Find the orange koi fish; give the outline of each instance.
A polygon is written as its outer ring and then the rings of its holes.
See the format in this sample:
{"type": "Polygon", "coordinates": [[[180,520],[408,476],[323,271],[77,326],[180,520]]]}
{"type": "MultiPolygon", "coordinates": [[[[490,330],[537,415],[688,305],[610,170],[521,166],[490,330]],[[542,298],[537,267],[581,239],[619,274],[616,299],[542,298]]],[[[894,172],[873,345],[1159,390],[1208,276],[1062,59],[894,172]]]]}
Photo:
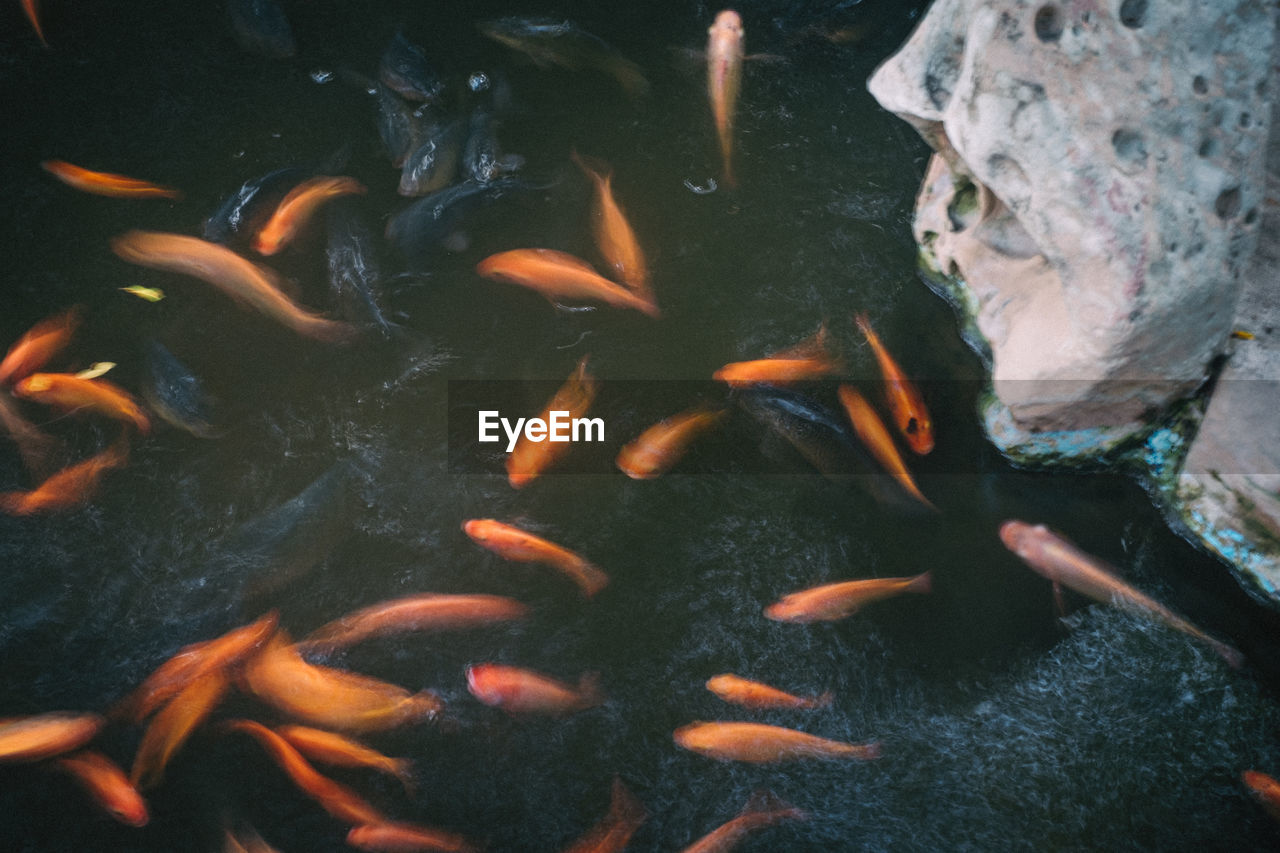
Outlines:
{"type": "Polygon", "coordinates": [[[85,379],[71,374],[53,373],[33,373],[13,386],[13,392],[16,396],[50,406],[64,413],[86,410],[132,425],[141,435],[149,434],[150,420],[140,403],[125,390],[105,379],[85,379]]]}
{"type": "Polygon", "coordinates": [[[26,763],[46,759],[79,749],[95,737],[105,725],[105,719],[96,713],[82,712],[50,712],[41,714],[9,719],[0,721],[0,763],[26,763]]]}
{"type": "Polygon", "coordinates": [[[1270,816],[1280,822],[1280,781],[1264,773],[1253,770],[1247,770],[1242,773],[1242,780],[1255,800],[1260,803],[1270,816]]]}
{"type": "Polygon", "coordinates": [[[460,834],[414,824],[388,821],[383,823],[358,825],[349,830],[346,839],[347,844],[357,849],[374,853],[477,853],[481,848],[460,834]]]}
{"type": "Polygon", "coordinates": [[[834,621],[850,616],[867,604],[908,592],[925,594],[932,591],[931,571],[914,577],[883,578],[838,582],[792,593],[764,609],[764,615],[771,620],[793,622],[834,621]]]}
{"type": "Polygon", "coordinates": [[[872,760],[880,757],[879,743],[854,744],[826,739],[790,729],[763,724],[735,722],[696,722],[677,729],[673,736],[676,744],[685,749],[722,761],[739,761],[753,763],[770,763],[809,758],[848,760],[872,760]]]}
{"type": "Polygon", "coordinates": [[[593,183],[595,190],[591,215],[596,246],[612,271],[615,278],[627,286],[638,296],[652,303],[654,299],[649,280],[649,272],[643,251],[624,213],[614,198],[611,185],[613,173],[608,164],[600,164],[595,168],[577,154],[575,149],[571,153],[574,160],[593,183]]]}
{"type": "Polygon", "coordinates": [[[351,732],[379,731],[438,716],[443,709],[443,702],[429,690],[413,694],[401,687],[354,673],[310,664],[302,658],[283,632],[278,632],[243,668],[239,681],[246,690],[291,717],[318,727],[351,732]]]}
{"type": "Polygon", "coordinates": [[[54,764],[70,774],[84,789],[99,807],[123,824],[135,827],[145,826],[150,819],[145,801],[117,764],[101,753],[90,750],[85,750],[58,758],[54,764]]]}
{"type": "Polygon", "coordinates": [[[814,335],[794,346],[774,353],[762,359],[727,364],[713,374],[714,379],[725,382],[732,388],[746,388],[757,384],[788,385],[795,382],[821,379],[840,372],[844,368],[843,360],[829,349],[827,328],[825,322],[814,335]]]}
{"type": "Polygon", "coordinates": [[[473,519],[463,523],[463,530],[474,542],[508,560],[541,563],[555,568],[577,583],[585,596],[592,597],[608,584],[609,578],[603,571],[576,553],[531,533],[493,519],[473,519]]]}
{"type": "MultiPolygon", "coordinates": [[[[528,484],[554,466],[556,462],[566,454],[572,446],[570,442],[530,441],[522,431],[515,446],[507,456],[505,465],[510,485],[518,489],[528,484]]],[[[551,399],[538,417],[545,423],[551,423],[551,412],[565,412],[570,420],[583,417],[595,398],[599,385],[596,379],[587,370],[588,356],[584,355],[571,375],[551,399]]]]}
{"type": "Polygon", "coordinates": [[[158,232],[131,231],[112,240],[113,251],[125,261],[156,269],[188,275],[205,281],[239,302],[302,335],[331,343],[347,342],[355,336],[357,328],[347,323],[328,319],[301,308],[282,292],[275,273],[240,256],[223,246],[188,236],[158,232]]]}
{"type": "Polygon", "coordinates": [[[1208,635],[1158,602],[1119,579],[1108,565],[1042,525],[1033,525],[1017,520],[1008,520],[1001,525],[999,533],[1002,543],[1038,574],[1102,603],[1113,603],[1154,618],[1207,644],[1233,668],[1242,667],[1244,656],[1236,649],[1208,635]]]}
{"type": "Polygon", "coordinates": [[[79,507],[87,503],[97,491],[106,472],[125,466],[129,455],[129,448],[123,437],[95,456],[69,466],[49,477],[31,491],[14,491],[0,493],[0,512],[23,516],[63,511],[79,507]]]}
{"type": "Polygon", "coordinates": [[[708,94],[721,150],[724,180],[731,188],[737,185],[732,166],[732,142],[734,117],[740,91],[744,52],[744,31],[741,18],[736,11],[726,9],[718,13],[708,32],[707,54],[708,72],[708,94]]]}
{"type": "Polygon", "coordinates": [[[623,447],[617,456],[616,465],[632,479],[654,479],[674,466],[696,438],[721,424],[728,416],[727,410],[713,410],[697,408],[669,417],[650,427],[635,439],[623,447]]]}
{"type": "Polygon", "coordinates": [[[866,338],[876,357],[885,387],[885,395],[895,424],[913,451],[920,455],[928,454],[935,446],[931,419],[923,398],[916,386],[908,379],[884,346],[870,324],[866,314],[859,314],[853,319],[866,338]]]}
{"type": "Polygon", "coordinates": [[[41,167],[69,186],[87,193],[118,198],[165,198],[179,200],[184,196],[180,190],[117,174],[89,170],[61,160],[47,160],[40,163],[41,167]]]}
{"type": "Polygon", "coordinates": [[[403,785],[407,794],[412,795],[414,787],[412,762],[408,759],[397,759],[389,757],[353,739],[340,734],[305,726],[288,724],[276,727],[275,731],[306,757],[325,764],[353,768],[368,768],[397,778],[403,785]]]}
{"type": "Polygon", "coordinates": [[[509,250],[489,256],[476,266],[477,274],[483,277],[528,288],[553,301],[558,299],[586,302],[601,302],[618,308],[632,308],[655,318],[661,315],[655,303],[603,277],[589,264],[576,256],[555,250],[534,248],[509,250]]]}
{"type": "Polygon", "coordinates": [[[294,239],[298,233],[310,220],[319,207],[329,200],[346,195],[364,194],[367,188],[351,177],[316,176],[302,182],[292,189],[279,204],[271,217],[258,233],[253,246],[258,253],[264,255],[273,255],[294,239]]]}
{"type": "Polygon", "coordinates": [[[38,14],[38,9],[37,0],[22,0],[22,7],[42,45],[47,49],[49,45],[43,33],[38,14]]]}
{"type": "Polygon", "coordinates": [[[750,833],[786,820],[807,820],[810,815],[767,792],[758,792],[750,797],[739,815],[684,849],[681,853],[724,853],[734,848],[750,833]]]}
{"type": "Polygon", "coordinates": [[[256,738],[296,786],[314,800],[331,816],[343,822],[356,825],[382,823],[385,819],[376,809],[348,787],[324,776],[314,769],[297,750],[282,737],[259,723],[245,719],[234,719],[223,724],[226,729],[246,733],[256,738]]]}
{"type": "Polygon", "coordinates": [[[928,508],[936,511],[936,507],[921,493],[896,446],[890,433],[874,409],[856,389],[846,384],[840,384],[837,389],[838,396],[859,438],[877,460],[909,494],[928,508]]]}
{"type": "Polygon", "coordinates": [[[833,693],[826,692],[818,696],[804,697],[794,695],[762,683],[742,678],[734,674],[727,673],[712,677],[706,683],[707,689],[725,701],[755,709],[811,709],[829,706],[833,700],[833,693]]]}
{"type": "Polygon", "coordinates": [[[0,366],[0,384],[12,384],[39,370],[65,348],[81,322],[80,309],[72,309],[61,314],[42,320],[25,333],[9,350],[0,366]]]}
{"type": "Polygon", "coordinates": [[[580,838],[564,851],[564,853],[618,853],[625,849],[631,838],[648,816],[643,804],[625,785],[619,777],[615,777],[612,784],[610,806],[606,815],[580,838]]]}
{"type": "Polygon", "coordinates": [[[256,651],[275,632],[278,622],[278,611],[272,610],[251,624],[235,629],[220,637],[185,646],[148,676],[141,685],[114,709],[112,716],[139,724],[195,680],[214,670],[230,670],[256,651]]]}
{"type": "Polygon", "coordinates": [[[152,720],[141,740],[130,773],[130,783],[142,790],[150,789],[162,780],[165,767],[199,726],[205,721],[221,701],[231,684],[229,676],[221,670],[213,670],[196,679],[177,694],[152,720]]]}
{"type": "Polygon", "coordinates": [[[478,594],[444,594],[429,593],[376,604],[354,612],[318,629],[297,645],[300,650],[326,652],[349,646],[369,638],[410,631],[441,631],[462,630],[522,619],[527,615],[529,608],[517,600],[502,596],[478,594]]]}
{"type": "Polygon", "coordinates": [[[594,674],[584,674],[576,688],[566,683],[526,669],[492,663],[470,665],[466,671],[468,690],[484,704],[502,709],[510,714],[537,714],[563,716],[603,704],[605,700],[594,674]]]}

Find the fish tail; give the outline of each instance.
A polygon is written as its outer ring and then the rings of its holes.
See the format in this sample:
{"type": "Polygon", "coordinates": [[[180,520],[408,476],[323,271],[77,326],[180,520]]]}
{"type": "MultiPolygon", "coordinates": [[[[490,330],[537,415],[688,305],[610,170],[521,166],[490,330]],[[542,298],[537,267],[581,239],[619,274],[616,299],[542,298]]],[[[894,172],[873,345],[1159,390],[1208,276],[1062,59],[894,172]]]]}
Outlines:
{"type": "Polygon", "coordinates": [[[787,819],[805,820],[809,817],[808,813],[786,801],[773,792],[765,789],[753,791],[738,816],[743,816],[756,814],[767,815],[771,822],[787,819]]]}
{"type": "Polygon", "coordinates": [[[30,515],[31,511],[28,506],[26,499],[27,493],[18,491],[0,493],[0,512],[10,515],[30,515]]]}
{"type": "Polygon", "coordinates": [[[924,594],[932,592],[932,575],[930,570],[923,573],[916,577],[905,587],[905,591],[924,594]]]}
{"type": "Polygon", "coordinates": [[[1211,640],[1211,644],[1213,648],[1226,662],[1232,669],[1239,669],[1243,667],[1245,660],[1243,653],[1228,644],[1215,640],[1211,640]]]}
{"type": "Polygon", "coordinates": [[[580,679],[578,687],[580,709],[584,709],[599,706],[607,700],[600,682],[600,673],[592,671],[583,674],[580,679]]]}
{"type": "Polygon", "coordinates": [[[575,575],[584,595],[588,598],[592,598],[609,584],[609,577],[604,571],[585,559],[579,557],[576,567],[575,575]]]}
{"type": "Polygon", "coordinates": [[[401,782],[407,796],[413,799],[416,795],[417,785],[412,759],[406,758],[392,760],[389,768],[391,773],[401,782]]]}
{"type": "Polygon", "coordinates": [[[850,750],[848,753],[848,757],[860,760],[876,760],[880,758],[882,754],[881,742],[875,741],[864,744],[860,744],[850,745],[850,750]]]}
{"type": "Polygon", "coordinates": [[[819,695],[810,699],[805,705],[806,708],[812,709],[830,707],[834,701],[834,693],[831,691],[825,691],[819,695]]]}

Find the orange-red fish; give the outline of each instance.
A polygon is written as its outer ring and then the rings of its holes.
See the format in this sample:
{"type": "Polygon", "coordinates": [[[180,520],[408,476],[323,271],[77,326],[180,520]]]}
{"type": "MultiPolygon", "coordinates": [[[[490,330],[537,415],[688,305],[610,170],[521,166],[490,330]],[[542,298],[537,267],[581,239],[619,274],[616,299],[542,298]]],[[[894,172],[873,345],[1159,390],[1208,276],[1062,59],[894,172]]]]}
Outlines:
{"type": "Polygon", "coordinates": [[[326,318],[298,306],[281,291],[276,273],[239,256],[223,246],[193,237],[160,232],[131,231],[112,240],[113,251],[125,261],[156,269],[188,275],[209,283],[237,301],[304,336],[331,343],[346,342],[355,336],[356,328],[350,324],[326,318]]]}
{"type": "Polygon", "coordinates": [[[857,314],[854,321],[866,338],[876,357],[885,387],[885,395],[894,423],[913,451],[921,455],[928,454],[935,447],[932,423],[928,410],[918,389],[906,376],[879,339],[865,314],[857,314]]]}
{"type": "Polygon", "coordinates": [[[64,413],[90,411],[128,424],[144,435],[150,432],[150,419],[136,399],[122,388],[104,379],[85,379],[71,374],[55,373],[33,373],[14,385],[13,391],[16,396],[50,406],[64,413]]]}
{"type": "Polygon", "coordinates": [[[85,750],[56,759],[56,765],[70,774],[102,809],[120,822],[129,826],[140,827],[148,824],[149,814],[145,801],[120,768],[106,756],[96,751],[85,750]]]}
{"type": "Polygon", "coordinates": [[[658,477],[673,467],[695,439],[721,424],[728,416],[727,410],[711,410],[703,408],[696,408],[671,416],[650,427],[621,449],[616,460],[617,466],[632,479],[650,479],[658,477]]]}
{"type": "Polygon", "coordinates": [[[492,663],[470,665],[466,672],[468,690],[484,704],[500,708],[512,714],[539,714],[563,716],[603,704],[605,700],[594,674],[583,675],[577,687],[536,672],[522,668],[492,663]]]}
{"type": "Polygon", "coordinates": [[[843,360],[829,348],[828,333],[824,323],[814,335],[791,347],[775,352],[762,359],[727,364],[713,373],[713,378],[726,383],[733,388],[744,388],[759,384],[782,385],[825,378],[840,372],[844,368],[843,360]]]}
{"type": "Polygon", "coordinates": [[[37,0],[22,0],[22,7],[42,45],[47,49],[49,45],[43,33],[39,18],[37,0]]]}
{"type": "Polygon", "coordinates": [[[276,727],[275,731],[306,757],[314,761],[330,765],[354,768],[368,768],[397,778],[411,796],[414,786],[412,762],[408,759],[391,758],[347,736],[306,726],[288,724],[276,727]]]}
{"type": "Polygon", "coordinates": [[[920,491],[896,446],[890,433],[874,409],[856,389],[846,384],[840,384],[837,389],[838,396],[858,437],[876,459],[910,495],[927,507],[936,511],[935,507],[920,491]]]}
{"type": "Polygon", "coordinates": [[[64,349],[79,326],[81,319],[79,309],[72,309],[61,314],[42,320],[25,333],[9,350],[0,366],[0,384],[12,384],[39,370],[64,349]]]}
{"type": "Polygon", "coordinates": [[[383,823],[354,826],[347,834],[346,841],[349,846],[372,853],[478,853],[480,847],[462,835],[444,830],[410,823],[388,821],[383,823]]]}
{"type": "Polygon", "coordinates": [[[744,31],[741,18],[736,11],[727,9],[719,12],[708,32],[707,54],[708,72],[708,93],[722,156],[724,181],[731,187],[737,186],[732,164],[733,124],[740,90],[744,53],[744,31]]]}
{"type": "Polygon", "coordinates": [[[574,843],[565,849],[564,853],[617,853],[625,849],[631,838],[648,817],[644,806],[619,778],[614,777],[609,810],[603,818],[574,843]]]}
{"type": "Polygon", "coordinates": [[[738,816],[722,825],[683,850],[682,853],[724,853],[734,848],[750,833],[786,820],[807,820],[810,815],[767,792],[752,795],[738,816]]]}
{"type": "MultiPolygon", "coordinates": [[[[510,485],[518,489],[528,484],[551,468],[571,448],[571,442],[533,441],[522,431],[514,448],[508,453],[505,465],[510,485]]],[[[584,355],[571,375],[551,399],[538,417],[545,423],[550,423],[553,412],[568,413],[563,416],[571,420],[583,417],[595,398],[600,383],[587,370],[588,356],[584,355]]]]}
{"type": "Polygon", "coordinates": [[[443,702],[429,690],[413,694],[401,687],[351,672],[313,665],[305,661],[283,633],[279,632],[255,655],[246,662],[238,680],[247,691],[295,719],[323,728],[353,732],[378,731],[437,717],[443,709],[443,702]]]}
{"type": "Polygon", "coordinates": [[[533,562],[545,564],[557,569],[577,583],[586,597],[593,596],[608,584],[609,578],[603,571],[576,553],[531,533],[493,519],[473,519],[463,523],[463,531],[476,543],[506,559],[521,562],[533,562]]]}
{"type": "Polygon", "coordinates": [[[529,288],[553,301],[562,299],[577,302],[600,302],[617,307],[634,309],[655,318],[660,316],[660,311],[654,302],[603,277],[590,264],[575,256],[555,250],[535,248],[510,250],[489,256],[478,264],[476,270],[480,276],[529,288]]]}
{"type": "Polygon", "coordinates": [[[382,823],[385,819],[380,812],[349,788],[321,774],[312,767],[299,752],[282,737],[259,723],[245,719],[235,719],[223,724],[228,729],[249,734],[257,740],[291,779],[297,787],[313,799],[331,816],[343,822],[357,825],[382,823]]]}
{"type": "Polygon", "coordinates": [[[728,673],[715,676],[706,682],[707,689],[725,701],[755,709],[811,709],[829,706],[833,700],[833,694],[828,691],[817,696],[803,697],[786,692],[763,683],[742,678],[734,674],[728,673]]]}
{"type": "Polygon", "coordinates": [[[83,505],[89,501],[96,492],[105,473],[124,466],[128,460],[129,448],[123,437],[110,446],[86,460],[73,464],[50,476],[34,489],[29,491],[14,491],[0,493],[0,511],[12,515],[32,515],[69,510],[83,505]]]}
{"type": "Polygon", "coordinates": [[[1057,584],[1062,584],[1101,603],[1114,603],[1155,618],[1178,630],[1207,644],[1233,668],[1243,666],[1243,655],[1236,649],[1208,635],[1158,602],[1119,579],[1112,568],[1042,525],[1032,525],[1019,520],[1008,520],[1001,525],[999,535],[1004,545],[1035,571],[1057,584]]]}
{"type": "Polygon", "coordinates": [[[724,761],[739,761],[753,763],[768,763],[810,758],[852,760],[870,760],[880,757],[879,743],[855,744],[826,739],[794,730],[765,724],[736,722],[696,722],[677,729],[673,736],[677,745],[702,755],[724,761]]]}
{"type": "Polygon", "coordinates": [[[259,648],[275,632],[278,622],[278,611],[272,610],[254,622],[231,631],[220,637],[185,646],[148,676],[140,686],[116,707],[112,715],[139,724],[187,686],[207,673],[216,669],[228,670],[237,665],[259,648]]]}
{"type": "Polygon", "coordinates": [[[646,259],[633,230],[624,213],[613,196],[612,185],[613,172],[606,164],[588,163],[573,150],[572,157],[592,183],[595,189],[591,214],[596,245],[615,278],[645,300],[654,302],[646,259]]]}
{"type": "Polygon", "coordinates": [[[1242,775],[1242,780],[1255,800],[1260,803],[1270,816],[1280,822],[1280,781],[1264,773],[1254,770],[1245,770],[1242,775]]]}
{"type": "Polygon", "coordinates": [[[45,160],[40,165],[47,171],[69,186],[88,193],[117,198],[156,198],[181,199],[183,194],[180,190],[117,174],[89,170],[61,160],[45,160]]]}
{"type": "Polygon", "coordinates": [[[262,255],[273,255],[294,239],[298,233],[310,220],[319,207],[329,200],[345,195],[364,194],[367,188],[351,177],[316,176],[302,182],[292,189],[279,204],[271,217],[258,233],[254,242],[254,249],[262,255]]]}
{"type": "Polygon", "coordinates": [[[883,578],[838,582],[792,593],[764,609],[764,615],[771,620],[793,622],[835,621],[850,616],[865,605],[904,593],[930,593],[932,588],[931,573],[927,571],[915,577],[883,578]]]}
{"type": "Polygon", "coordinates": [[[320,628],[297,645],[303,651],[328,651],[349,646],[369,638],[408,631],[445,631],[460,630],[523,619],[530,609],[525,604],[509,597],[481,594],[446,594],[428,593],[380,603],[354,612],[320,628]]]}
{"type": "Polygon", "coordinates": [[[209,717],[225,695],[231,683],[229,676],[222,670],[212,670],[192,682],[177,694],[152,720],[141,740],[130,773],[130,782],[141,790],[151,789],[162,780],[165,767],[195,731],[209,717]]]}
{"type": "Polygon", "coordinates": [[[37,761],[79,749],[95,737],[105,724],[105,719],[96,713],[82,712],[50,712],[41,714],[9,719],[0,721],[0,763],[21,763],[37,761]]]}

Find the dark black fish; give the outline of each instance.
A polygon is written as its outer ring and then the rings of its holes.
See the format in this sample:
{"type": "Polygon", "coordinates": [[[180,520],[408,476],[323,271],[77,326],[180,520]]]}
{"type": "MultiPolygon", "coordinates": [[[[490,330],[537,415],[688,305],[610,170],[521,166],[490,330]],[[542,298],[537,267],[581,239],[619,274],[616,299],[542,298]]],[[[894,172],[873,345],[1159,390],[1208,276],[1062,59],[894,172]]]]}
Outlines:
{"type": "Polygon", "coordinates": [[[203,236],[206,240],[222,244],[229,243],[235,237],[250,237],[269,218],[279,202],[290,189],[302,180],[311,176],[313,172],[296,167],[286,167],[247,181],[215,210],[204,223],[203,236]]]}
{"type": "Polygon", "coordinates": [[[379,82],[375,87],[375,96],[377,128],[385,149],[394,167],[401,168],[409,156],[421,143],[433,119],[431,115],[409,103],[379,82]]]}
{"type": "Polygon", "coordinates": [[[541,18],[508,17],[479,24],[480,31],[490,38],[528,55],[541,67],[555,65],[574,71],[595,69],[611,76],[632,96],[642,96],[648,93],[649,85],[640,68],[598,37],[586,32],[570,21],[541,18]]]}
{"type": "Polygon", "coordinates": [[[379,80],[408,100],[432,103],[439,102],[444,92],[444,84],[431,68],[422,49],[407,40],[399,30],[392,39],[382,57],[379,69],[379,80]]]}
{"type": "Polygon", "coordinates": [[[530,187],[516,178],[506,177],[489,183],[467,180],[419,199],[389,220],[386,230],[386,237],[411,264],[419,265],[453,232],[459,227],[464,216],[485,201],[499,197],[506,191],[530,187]]]}
{"type": "Polygon", "coordinates": [[[155,340],[147,343],[146,364],[149,381],[144,387],[143,393],[150,407],[165,421],[198,437],[208,439],[217,437],[213,427],[212,403],[198,379],[168,350],[155,340]]]}
{"type": "Polygon", "coordinates": [[[384,336],[389,338],[397,327],[387,319],[379,303],[381,279],[381,273],[371,233],[352,205],[340,199],[328,205],[325,212],[327,223],[327,239],[326,252],[331,290],[346,320],[355,324],[376,326],[384,336]]]}
{"type": "Polygon", "coordinates": [[[243,49],[275,60],[295,56],[296,48],[291,28],[282,8],[275,0],[228,0],[227,5],[236,39],[243,49]]]}
{"type": "Polygon", "coordinates": [[[463,155],[463,167],[468,177],[483,183],[489,182],[501,175],[517,170],[523,165],[524,161],[519,155],[503,154],[500,149],[495,130],[495,121],[491,112],[485,109],[477,109],[471,116],[469,133],[463,155]]]}
{"type": "Polygon", "coordinates": [[[421,142],[404,161],[398,191],[401,196],[420,197],[444,188],[453,183],[461,159],[466,130],[461,120],[452,120],[435,126],[424,131],[421,142]]]}

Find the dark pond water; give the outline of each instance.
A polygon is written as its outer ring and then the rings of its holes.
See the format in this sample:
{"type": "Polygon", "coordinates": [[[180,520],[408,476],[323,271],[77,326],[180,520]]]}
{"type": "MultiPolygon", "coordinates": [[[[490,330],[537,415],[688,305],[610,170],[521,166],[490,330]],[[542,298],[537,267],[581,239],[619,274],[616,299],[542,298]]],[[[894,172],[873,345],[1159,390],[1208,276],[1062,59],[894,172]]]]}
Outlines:
{"type": "MultiPolygon", "coordinates": [[[[716,8],[697,3],[286,3],[299,48],[295,60],[262,60],[238,48],[222,4],[46,2],[43,10],[50,51],[35,42],[15,2],[0,15],[4,272],[0,340],[8,344],[39,319],[79,303],[86,322],[60,369],[114,360],[114,381],[143,394],[148,341],[164,344],[217,398],[212,440],[160,425],[90,507],[47,518],[0,518],[0,715],[109,707],[180,646],[220,634],[274,607],[296,636],[359,606],[420,591],[503,593],[530,603],[534,616],[515,627],[368,641],[330,662],[447,698],[452,721],[369,738],[380,750],[415,760],[419,792],[358,772],[334,772],[395,818],[452,828],[499,850],[562,850],[606,812],[611,778],[619,774],[650,812],[631,849],[677,850],[736,814],[753,791],[766,788],[811,813],[808,821],[769,829],[743,850],[1263,849],[1275,844],[1277,828],[1241,791],[1242,769],[1280,770],[1275,617],[1252,602],[1216,564],[1167,531],[1138,485],[1124,478],[1012,471],[982,439],[973,408],[983,368],[960,341],[950,309],[918,279],[908,216],[928,152],[908,127],[880,110],[865,91],[865,78],[909,33],[923,3],[742,3],[748,50],[785,57],[747,70],[736,137],[740,188],[694,193],[720,175],[702,68],[681,51],[701,48],[716,8]],[[376,236],[405,204],[376,132],[374,101],[362,86],[397,27],[422,46],[454,95],[477,70],[510,88],[498,138],[523,157],[529,185],[468,211],[452,251],[431,247],[413,265],[378,238],[385,310],[403,331],[337,349],[300,338],[193,280],[123,264],[108,241],[132,227],[198,234],[207,215],[243,182],[281,168],[339,163],[369,189],[353,208],[376,236]],[[725,362],[757,357],[807,337],[825,318],[855,377],[875,376],[874,359],[848,319],[865,310],[908,371],[925,382],[939,438],[935,452],[911,463],[938,516],[885,507],[851,482],[831,482],[741,411],[669,477],[633,482],[611,466],[618,447],[647,424],[721,391],[700,381],[725,362]],[[474,264],[494,251],[542,245],[596,260],[586,217],[588,188],[568,158],[571,147],[613,164],[615,190],[649,254],[662,320],[616,310],[558,312],[536,296],[477,277],[474,264]],[[606,445],[575,450],[572,473],[549,476],[518,492],[476,460],[450,417],[451,380],[486,380],[532,415],[586,352],[601,380],[606,445]],[[1173,630],[1073,598],[1068,624],[1056,620],[1049,588],[1000,545],[995,528],[1009,516],[1051,523],[1189,618],[1243,648],[1252,663],[1238,672],[1173,630]],[[721,764],[676,748],[671,731],[691,720],[756,719],[843,740],[880,740],[884,757],[870,763],[721,764]],[[537,68],[476,32],[476,21],[512,14],[568,16],[643,67],[652,92],[635,101],[602,74],[537,68]],[[566,719],[510,718],[467,694],[463,667],[482,660],[512,663],[571,680],[598,671],[609,702],[566,719]],[[790,591],[843,578],[912,575],[932,569],[935,593],[883,602],[844,622],[806,626],[766,621],[761,608],[790,591]],[[471,544],[459,525],[473,516],[512,520],[581,552],[609,572],[611,585],[590,602],[550,569],[504,562],[471,544]],[[182,202],[115,200],[75,193],[38,169],[51,157],[182,187],[182,202]],[[753,713],[720,702],[702,684],[728,670],[799,692],[833,691],[834,705],[818,711],[753,713]],[[119,291],[134,283],[165,290],[155,305],[119,291]]],[[[151,824],[132,830],[99,815],[63,776],[27,766],[0,769],[0,846],[8,850],[217,850],[225,815],[251,823],[281,851],[344,850],[345,828],[297,791],[250,740],[197,732],[150,795],[151,824]]],[[[338,314],[327,284],[322,235],[312,234],[273,261],[307,305],[338,314]]],[[[24,409],[82,458],[111,439],[108,425],[24,409]]],[[[17,452],[0,446],[0,489],[31,487],[17,452]]],[[[141,732],[109,728],[102,748],[127,767],[141,732]]],[[[219,713],[275,718],[240,696],[219,713]]]]}

